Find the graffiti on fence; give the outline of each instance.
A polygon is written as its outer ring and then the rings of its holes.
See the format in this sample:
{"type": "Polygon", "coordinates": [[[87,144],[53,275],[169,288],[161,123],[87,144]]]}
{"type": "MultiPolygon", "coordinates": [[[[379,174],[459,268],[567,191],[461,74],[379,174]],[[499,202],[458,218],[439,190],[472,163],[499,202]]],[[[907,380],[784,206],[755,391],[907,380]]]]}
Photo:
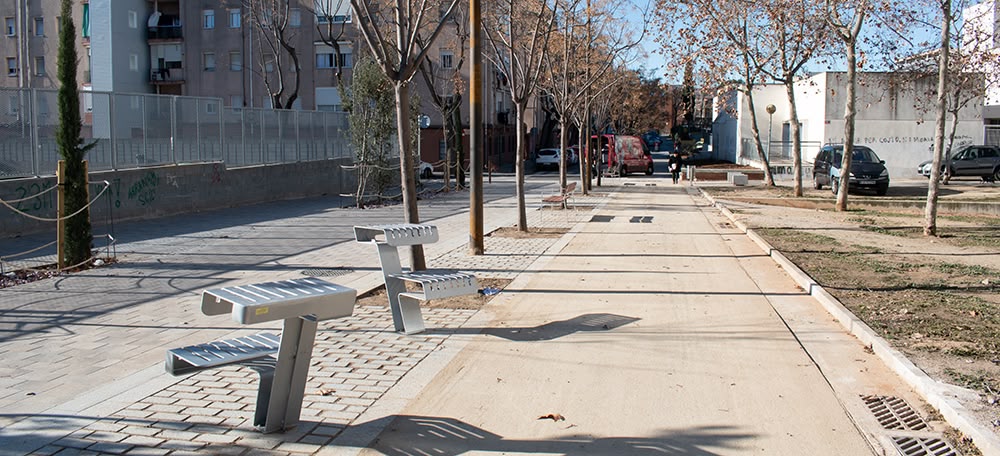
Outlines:
{"type": "Polygon", "coordinates": [[[39,194],[44,192],[52,187],[53,181],[45,181],[43,182],[35,182],[17,187],[15,190],[18,200],[22,200],[17,203],[16,209],[23,213],[38,212],[44,210],[49,210],[55,207],[55,192],[49,192],[42,195],[39,194]],[[38,195],[37,197],[30,199],[31,195],[38,195]]]}
{"type": "Polygon", "coordinates": [[[150,171],[137,181],[130,186],[128,192],[128,200],[137,200],[142,207],[150,204],[155,200],[156,194],[156,188],[159,183],[159,177],[155,172],[150,171]]]}

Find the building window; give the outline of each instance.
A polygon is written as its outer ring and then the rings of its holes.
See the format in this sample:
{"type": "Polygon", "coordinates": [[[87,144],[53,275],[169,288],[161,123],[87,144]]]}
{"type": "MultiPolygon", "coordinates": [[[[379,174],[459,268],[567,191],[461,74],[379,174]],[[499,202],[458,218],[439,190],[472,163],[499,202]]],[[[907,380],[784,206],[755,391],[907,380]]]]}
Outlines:
{"type": "Polygon", "coordinates": [[[241,28],[241,13],[240,9],[229,9],[229,28],[241,28]]]}
{"type": "Polygon", "coordinates": [[[137,29],[138,27],[138,17],[137,12],[133,11],[129,11],[128,14],[128,23],[129,27],[133,29],[137,29]]]}
{"type": "Polygon", "coordinates": [[[131,109],[137,111],[141,109],[142,105],[142,96],[131,96],[129,97],[131,109]]]}
{"type": "Polygon", "coordinates": [[[34,32],[35,36],[44,36],[44,19],[41,17],[35,17],[34,20],[34,32]]]}
{"type": "Polygon", "coordinates": [[[450,51],[441,51],[441,67],[444,69],[452,69],[453,67],[454,54],[450,51]]]}
{"type": "Polygon", "coordinates": [[[290,27],[297,28],[301,26],[301,21],[302,15],[300,9],[290,9],[289,23],[290,27]]]}
{"type": "Polygon", "coordinates": [[[18,67],[16,58],[7,58],[8,76],[15,77],[18,73],[18,67]]]}
{"type": "Polygon", "coordinates": [[[204,71],[209,72],[214,72],[216,69],[216,59],[215,54],[210,52],[203,53],[203,65],[204,71]]]}
{"type": "Polygon", "coordinates": [[[203,29],[214,29],[215,25],[215,14],[214,10],[203,10],[203,29]]]}
{"type": "Polygon", "coordinates": [[[6,17],[5,20],[5,30],[7,36],[15,36],[16,32],[15,19],[12,17],[6,17]]]}
{"type": "Polygon", "coordinates": [[[19,111],[19,98],[16,96],[10,96],[8,100],[8,114],[17,114],[19,111]]]}
{"type": "Polygon", "coordinates": [[[218,111],[218,107],[216,102],[206,102],[205,106],[205,110],[206,114],[210,114],[212,115],[217,114],[218,111]]]}
{"type": "Polygon", "coordinates": [[[321,24],[332,23],[336,24],[343,23],[347,23],[351,22],[351,14],[340,14],[336,15],[317,15],[317,22],[321,24]]]}
{"type": "Polygon", "coordinates": [[[131,71],[138,72],[139,68],[139,59],[137,54],[130,54],[129,57],[129,68],[131,71]]]}
{"type": "Polygon", "coordinates": [[[230,97],[230,103],[232,108],[239,109],[243,107],[243,97],[240,95],[234,95],[230,97]]]}
{"type": "Polygon", "coordinates": [[[241,53],[237,51],[233,51],[229,53],[230,63],[230,71],[242,71],[242,62],[241,53]]]}
{"type": "Polygon", "coordinates": [[[35,76],[45,76],[46,74],[45,65],[45,61],[44,57],[40,56],[35,58],[35,76]]]}
{"type": "Polygon", "coordinates": [[[349,47],[341,46],[341,53],[338,57],[338,63],[341,68],[352,68],[352,51],[349,47]]]}
{"type": "Polygon", "coordinates": [[[326,69],[333,68],[334,58],[334,54],[332,48],[323,46],[325,47],[319,48],[318,46],[316,53],[316,69],[326,69]]]}

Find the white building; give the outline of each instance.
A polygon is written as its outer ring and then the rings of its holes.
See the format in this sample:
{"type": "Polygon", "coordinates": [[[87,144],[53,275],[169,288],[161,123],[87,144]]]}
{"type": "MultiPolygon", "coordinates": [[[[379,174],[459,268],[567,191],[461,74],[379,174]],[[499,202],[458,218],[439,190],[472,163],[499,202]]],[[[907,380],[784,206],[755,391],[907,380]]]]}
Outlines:
{"type": "MultiPolygon", "coordinates": [[[[860,73],[857,87],[855,144],[869,146],[882,158],[894,178],[915,177],[917,164],[931,158],[934,138],[934,99],[936,91],[936,78],[913,79],[896,73],[860,73]]],[[[844,114],[846,99],[846,72],[823,72],[800,80],[795,84],[796,105],[801,126],[802,158],[808,167],[822,145],[843,142],[845,121],[844,114]]],[[[754,102],[761,139],[769,153],[771,165],[775,167],[791,166],[791,137],[789,106],[784,85],[764,85],[754,91],[754,102]],[[770,104],[776,107],[773,116],[769,116],[765,108],[770,104]]],[[[747,96],[733,97],[727,112],[735,115],[725,113],[717,114],[713,132],[714,156],[719,159],[762,166],[753,144],[747,96]]],[[[962,144],[983,143],[984,130],[979,101],[960,112],[955,141],[956,146],[962,144]]]]}
{"type": "Polygon", "coordinates": [[[987,88],[984,98],[983,115],[985,130],[985,142],[989,144],[1000,145],[1000,9],[997,4],[997,0],[987,0],[963,10],[963,20],[964,24],[962,42],[962,52],[977,55],[976,63],[977,69],[986,75],[987,88]]]}

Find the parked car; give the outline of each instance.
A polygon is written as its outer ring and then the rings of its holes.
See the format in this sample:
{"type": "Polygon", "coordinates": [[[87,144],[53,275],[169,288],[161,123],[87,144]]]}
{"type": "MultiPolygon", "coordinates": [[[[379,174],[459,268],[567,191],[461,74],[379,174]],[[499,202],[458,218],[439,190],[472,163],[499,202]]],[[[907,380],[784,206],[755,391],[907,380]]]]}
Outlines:
{"type": "MultiPolygon", "coordinates": [[[[848,186],[849,190],[863,189],[875,191],[879,195],[886,195],[890,180],[888,171],[885,166],[885,161],[880,159],[873,150],[865,146],[855,145],[853,149],[848,186]]],[[[814,188],[820,189],[825,185],[829,185],[835,195],[839,190],[839,184],[841,177],[841,167],[843,156],[843,145],[828,145],[822,147],[815,160],[813,174],[814,188]]]]}
{"type": "MultiPolygon", "coordinates": [[[[977,176],[987,180],[1000,181],[1000,147],[987,145],[971,145],[963,148],[953,154],[942,166],[942,173],[949,166],[951,176],[977,176]]],[[[928,160],[918,165],[918,173],[929,178],[931,173],[932,161],[928,160]]]]}
{"type": "Polygon", "coordinates": [[[560,164],[560,149],[547,148],[538,150],[536,154],[535,164],[538,169],[551,168],[558,169],[560,164]]]}

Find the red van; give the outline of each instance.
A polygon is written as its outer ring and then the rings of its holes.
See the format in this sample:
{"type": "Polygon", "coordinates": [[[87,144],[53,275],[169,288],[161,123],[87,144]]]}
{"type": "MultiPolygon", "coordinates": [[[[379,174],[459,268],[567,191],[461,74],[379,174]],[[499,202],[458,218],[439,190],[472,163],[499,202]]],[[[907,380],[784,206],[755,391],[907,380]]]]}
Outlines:
{"type": "Polygon", "coordinates": [[[643,141],[638,136],[615,135],[606,134],[592,136],[591,142],[601,154],[601,169],[617,171],[620,176],[625,176],[631,173],[644,172],[647,176],[653,174],[653,160],[650,152],[643,141]]]}

